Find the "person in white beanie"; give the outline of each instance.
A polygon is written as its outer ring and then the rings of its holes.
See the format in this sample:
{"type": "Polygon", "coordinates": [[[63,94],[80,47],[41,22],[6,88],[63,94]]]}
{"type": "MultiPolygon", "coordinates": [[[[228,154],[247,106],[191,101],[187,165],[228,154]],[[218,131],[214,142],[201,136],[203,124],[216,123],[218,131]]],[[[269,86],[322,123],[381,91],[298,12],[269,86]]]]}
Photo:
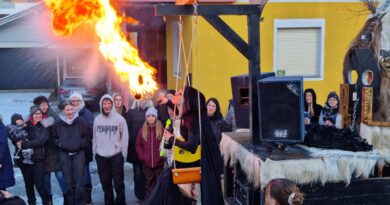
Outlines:
{"type": "MultiPolygon", "coordinates": [[[[73,93],[69,98],[70,103],[73,107],[76,114],[77,112],[79,116],[85,120],[91,133],[92,133],[94,118],[93,114],[90,110],[86,108],[85,103],[81,94],[77,93],[73,93]]],[[[87,205],[92,203],[92,195],[91,197],[92,189],[92,183],[90,171],[89,164],[93,159],[92,148],[92,144],[89,144],[85,149],[84,151],[85,155],[85,161],[86,163],[84,175],[84,190],[87,195],[86,200],[87,205]]]]}
{"type": "Polygon", "coordinates": [[[149,107],[145,114],[145,121],[142,128],[139,130],[136,141],[136,152],[138,157],[142,163],[142,171],[145,176],[146,185],[144,194],[146,199],[153,189],[160,174],[163,170],[164,166],[164,158],[160,156],[160,145],[162,140],[162,136],[164,128],[161,122],[157,118],[157,109],[153,107],[149,107]]]}

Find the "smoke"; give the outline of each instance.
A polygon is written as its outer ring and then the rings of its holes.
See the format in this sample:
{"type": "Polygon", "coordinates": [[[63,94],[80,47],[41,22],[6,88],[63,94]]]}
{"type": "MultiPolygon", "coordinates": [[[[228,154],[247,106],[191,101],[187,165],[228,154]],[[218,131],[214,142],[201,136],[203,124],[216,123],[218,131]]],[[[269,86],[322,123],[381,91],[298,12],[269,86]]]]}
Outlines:
{"type": "Polygon", "coordinates": [[[53,31],[51,25],[52,18],[49,11],[44,7],[35,12],[31,17],[27,18],[28,24],[34,26],[35,35],[39,36],[39,40],[48,50],[48,55],[56,59],[58,64],[64,75],[72,77],[84,77],[87,85],[92,87],[105,82],[109,65],[98,50],[99,40],[95,32],[95,23],[86,23],[75,29],[71,36],[66,37],[62,36],[57,36],[53,31]]]}

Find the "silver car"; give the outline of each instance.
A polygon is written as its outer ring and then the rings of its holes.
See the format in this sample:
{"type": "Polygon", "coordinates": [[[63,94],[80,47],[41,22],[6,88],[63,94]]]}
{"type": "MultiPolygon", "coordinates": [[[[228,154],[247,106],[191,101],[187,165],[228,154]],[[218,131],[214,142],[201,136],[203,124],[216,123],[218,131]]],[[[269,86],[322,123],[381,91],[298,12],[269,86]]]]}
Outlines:
{"type": "Polygon", "coordinates": [[[58,99],[62,102],[69,100],[69,96],[73,94],[74,93],[78,93],[82,95],[85,102],[89,104],[94,104],[98,103],[100,97],[108,91],[105,87],[104,82],[97,86],[92,87],[88,86],[85,82],[86,82],[85,78],[79,77],[69,77],[65,79],[61,85],[58,90],[58,99]]]}

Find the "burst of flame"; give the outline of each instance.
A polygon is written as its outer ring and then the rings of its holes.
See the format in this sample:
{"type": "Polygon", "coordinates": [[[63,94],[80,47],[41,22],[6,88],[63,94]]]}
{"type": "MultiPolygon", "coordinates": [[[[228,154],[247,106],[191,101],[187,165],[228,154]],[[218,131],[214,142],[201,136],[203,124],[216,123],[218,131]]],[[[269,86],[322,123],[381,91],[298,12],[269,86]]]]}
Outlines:
{"type": "Polygon", "coordinates": [[[119,16],[108,0],[45,0],[46,5],[53,15],[53,21],[52,23],[54,32],[58,35],[67,36],[72,34],[73,30],[83,23],[88,22],[92,22],[96,23],[96,33],[100,40],[99,49],[103,56],[112,63],[117,74],[119,74],[122,81],[128,81],[130,90],[134,94],[142,94],[151,93],[157,89],[157,85],[154,79],[156,70],[145,62],[139,57],[138,50],[127,41],[122,31],[122,22],[125,20],[119,16]]]}

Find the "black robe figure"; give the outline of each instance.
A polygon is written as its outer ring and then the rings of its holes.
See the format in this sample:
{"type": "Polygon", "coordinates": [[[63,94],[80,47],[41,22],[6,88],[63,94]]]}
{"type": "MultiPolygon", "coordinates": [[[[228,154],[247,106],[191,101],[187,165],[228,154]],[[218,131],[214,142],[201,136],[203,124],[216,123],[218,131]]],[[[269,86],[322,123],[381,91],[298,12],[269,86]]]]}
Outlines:
{"type": "MultiPolygon", "coordinates": [[[[197,146],[201,141],[201,162],[200,160],[202,177],[201,184],[201,203],[207,205],[220,205],[224,204],[221,187],[221,180],[218,165],[220,153],[219,147],[213,132],[210,122],[208,118],[206,109],[205,98],[203,94],[199,92],[200,98],[200,105],[198,105],[198,91],[191,87],[185,86],[183,95],[184,101],[182,109],[182,119],[183,123],[181,131],[182,136],[186,139],[186,142],[175,144],[178,146],[189,151],[195,152],[197,146]],[[198,107],[201,111],[201,122],[202,138],[200,141],[199,130],[199,124],[198,107]]],[[[144,204],[149,205],[180,205],[191,204],[191,200],[185,197],[180,191],[177,185],[173,184],[172,177],[172,168],[168,168],[161,174],[154,189],[148,199],[145,200],[144,204]]]]}

